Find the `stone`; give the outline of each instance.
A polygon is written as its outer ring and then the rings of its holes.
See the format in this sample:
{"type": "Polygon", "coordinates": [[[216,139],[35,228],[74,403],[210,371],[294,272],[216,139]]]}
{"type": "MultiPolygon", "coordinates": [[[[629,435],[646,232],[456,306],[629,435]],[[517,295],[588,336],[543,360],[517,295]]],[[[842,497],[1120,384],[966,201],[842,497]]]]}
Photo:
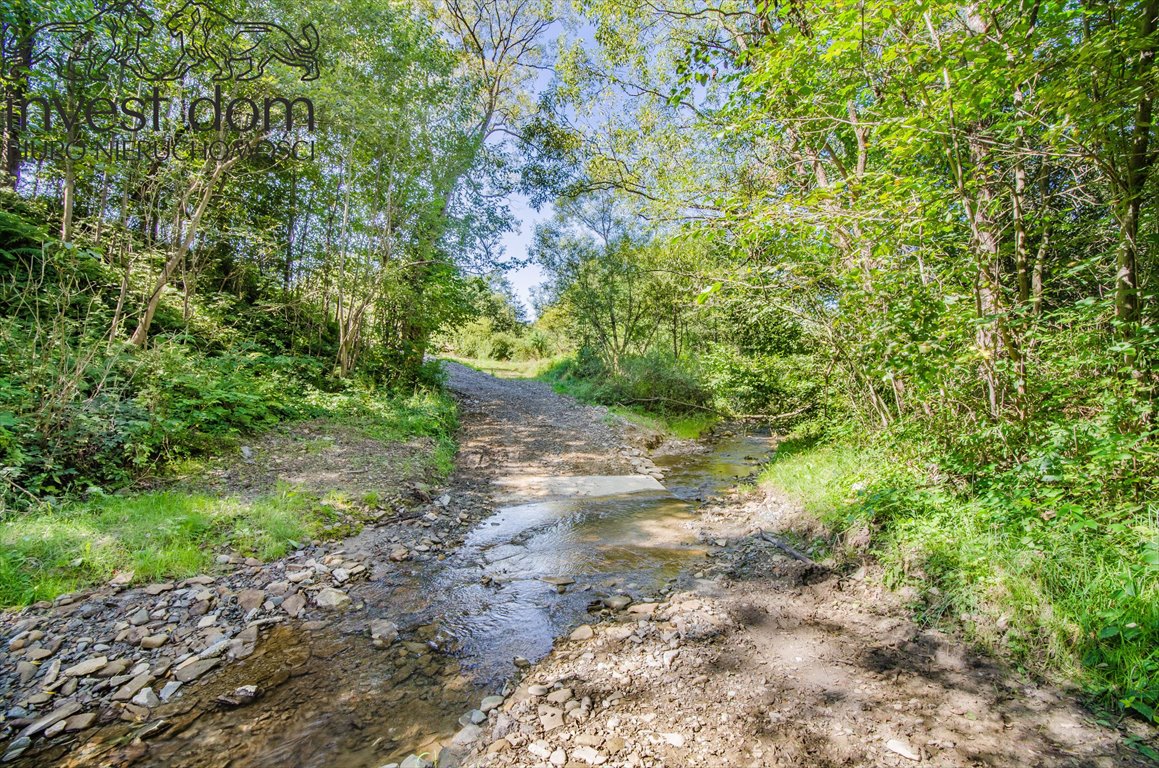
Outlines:
{"type": "Polygon", "coordinates": [[[92,726],[97,718],[97,713],[90,712],[88,713],[82,713],[71,716],[65,720],[65,726],[64,730],[70,732],[84,730],[92,726]]]}
{"type": "Polygon", "coordinates": [[[220,663],[220,659],[201,659],[179,668],[174,673],[174,678],[178,681],[184,683],[191,682],[215,667],[220,663]]]}
{"type": "Polygon", "coordinates": [[[432,764],[423,758],[413,754],[412,754],[403,760],[399,767],[400,768],[432,768],[432,764]]]}
{"type": "Polygon", "coordinates": [[[29,650],[25,653],[25,657],[30,661],[40,661],[52,655],[52,651],[44,648],[34,648],[29,650]]]}
{"type": "Polygon", "coordinates": [[[569,688],[562,688],[549,693],[546,697],[547,701],[556,704],[562,704],[572,699],[573,697],[573,691],[569,688]]]}
{"type": "Polygon", "coordinates": [[[309,569],[302,570],[287,574],[287,581],[294,583],[301,583],[311,578],[313,574],[313,571],[309,569]]]}
{"type": "Polygon", "coordinates": [[[76,702],[67,702],[46,715],[33,722],[20,732],[19,737],[32,737],[59,721],[72,716],[81,710],[81,705],[76,702]]]}
{"type": "Polygon", "coordinates": [[[41,668],[37,665],[28,661],[21,661],[17,663],[16,670],[22,685],[26,684],[32,680],[41,668]]]}
{"type": "Polygon", "coordinates": [[[548,584],[555,586],[568,586],[574,584],[575,580],[569,577],[547,576],[543,576],[539,579],[548,584]]]}
{"type": "Polygon", "coordinates": [[[538,710],[540,723],[546,733],[564,726],[564,714],[563,710],[553,707],[545,706],[540,706],[538,710]]]}
{"type": "Polygon", "coordinates": [[[536,757],[546,760],[550,755],[552,751],[550,746],[545,740],[537,740],[528,744],[527,751],[536,757]]]}
{"type": "Polygon", "coordinates": [[[630,606],[628,609],[628,613],[635,615],[640,615],[649,616],[653,615],[660,605],[657,603],[639,603],[630,606]]]}
{"type": "Polygon", "coordinates": [[[480,705],[480,710],[484,713],[488,713],[502,705],[504,701],[504,697],[496,695],[484,697],[480,705]]]}
{"type": "Polygon", "coordinates": [[[140,644],[143,649],[150,650],[156,649],[164,645],[169,640],[169,636],[165,634],[157,634],[155,635],[149,635],[142,639],[140,644]]]}
{"type": "Polygon", "coordinates": [[[372,642],[375,646],[380,648],[388,646],[397,640],[399,635],[399,631],[397,625],[387,620],[381,619],[370,620],[369,627],[372,642]]]}
{"type": "Polygon", "coordinates": [[[29,737],[24,736],[16,738],[10,742],[2,758],[0,758],[0,762],[11,762],[18,758],[33,744],[29,737]]]}
{"type": "Polygon", "coordinates": [[[159,695],[160,699],[164,702],[166,702],[176,694],[183,684],[181,681],[174,680],[166,683],[161,689],[159,695]]]}
{"type": "Polygon", "coordinates": [[[283,601],[280,607],[286,614],[292,618],[298,618],[302,612],[306,604],[305,597],[300,593],[296,593],[283,601]]]}
{"type": "Polygon", "coordinates": [[[583,733],[575,736],[575,742],[582,746],[598,747],[604,744],[604,738],[596,734],[583,733]]]}
{"type": "Polygon", "coordinates": [[[686,741],[684,735],[677,733],[666,733],[664,736],[665,741],[670,745],[677,748],[681,748],[684,747],[686,741]]]}
{"type": "Polygon", "coordinates": [[[550,686],[539,684],[533,684],[528,687],[528,692],[530,695],[540,697],[545,696],[552,691],[550,686]]]}
{"type": "Polygon", "coordinates": [[[314,598],[315,602],[319,607],[334,610],[341,610],[346,608],[351,602],[351,598],[345,593],[339,590],[329,587],[325,587],[317,592],[314,598]]]}
{"type": "Polygon", "coordinates": [[[134,577],[134,571],[117,571],[108,583],[109,586],[118,587],[126,586],[131,583],[134,577]]]}
{"type": "MultiPolygon", "coordinates": [[[[110,662],[102,667],[93,674],[100,678],[111,678],[123,674],[129,665],[129,661],[122,659],[118,659],[110,662]]],[[[68,673],[67,669],[64,674],[68,673]]]]}
{"type": "Polygon", "coordinates": [[[391,561],[398,562],[402,562],[410,558],[410,552],[405,546],[397,546],[391,550],[388,556],[391,561]]]}
{"type": "Polygon", "coordinates": [[[919,754],[906,742],[898,739],[891,739],[886,742],[886,749],[912,761],[918,761],[921,759],[919,754]]]}
{"type": "Polygon", "coordinates": [[[577,760],[584,762],[590,765],[600,765],[607,761],[607,756],[595,749],[587,746],[581,746],[576,748],[572,752],[572,757],[577,760]]]}
{"type": "Polygon", "coordinates": [[[145,707],[152,709],[160,705],[161,701],[151,687],[144,687],[137,694],[133,696],[131,700],[133,704],[145,707]]]}
{"type": "Polygon", "coordinates": [[[585,641],[594,637],[594,629],[589,625],[585,624],[578,627],[570,634],[569,639],[573,641],[585,641]]]}
{"type": "Polygon", "coordinates": [[[522,669],[526,669],[531,666],[531,662],[527,659],[523,657],[517,656],[513,658],[513,663],[515,667],[522,669]]]}
{"type": "Polygon", "coordinates": [[[615,611],[625,610],[632,602],[632,598],[625,595],[616,595],[604,598],[602,602],[608,609],[615,611]]]}
{"type": "Polygon", "coordinates": [[[163,583],[156,583],[148,585],[144,588],[145,593],[151,596],[156,596],[160,594],[174,589],[174,584],[171,582],[165,582],[163,583]]]}
{"type": "Polygon", "coordinates": [[[504,752],[511,748],[511,743],[505,738],[501,737],[492,742],[487,746],[486,751],[489,754],[496,754],[504,752]]]}
{"type": "Polygon", "coordinates": [[[77,664],[67,668],[63,672],[64,676],[79,677],[84,677],[92,674],[100,670],[108,664],[108,658],[104,656],[98,656],[96,657],[91,657],[77,664]]]}
{"type": "Polygon", "coordinates": [[[143,606],[131,614],[128,619],[129,623],[134,626],[139,626],[149,622],[149,613],[143,606]]]}
{"type": "Polygon", "coordinates": [[[452,745],[456,747],[463,747],[471,745],[481,737],[483,733],[482,729],[478,725],[472,724],[468,724],[460,729],[452,739],[452,745]]]}
{"type": "Polygon", "coordinates": [[[111,698],[114,701],[128,701],[134,698],[139,691],[154,680],[153,675],[146,671],[137,675],[116,691],[111,698]]]}
{"type": "Polygon", "coordinates": [[[560,767],[564,766],[567,761],[567,756],[566,751],[562,748],[558,748],[552,752],[548,759],[549,763],[555,766],[560,767]]]}
{"type": "Polygon", "coordinates": [[[266,599],[265,593],[259,589],[243,589],[238,594],[238,602],[243,611],[247,613],[261,607],[266,599]]]}

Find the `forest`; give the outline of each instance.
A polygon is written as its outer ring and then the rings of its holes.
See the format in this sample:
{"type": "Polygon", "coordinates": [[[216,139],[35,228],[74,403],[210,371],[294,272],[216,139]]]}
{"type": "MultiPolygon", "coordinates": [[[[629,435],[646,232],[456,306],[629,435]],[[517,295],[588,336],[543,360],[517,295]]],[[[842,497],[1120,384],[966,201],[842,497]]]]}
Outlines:
{"type": "Polygon", "coordinates": [[[1159,444],[1154,405],[1159,339],[1156,303],[1159,0],[892,0],[352,0],[214,0],[223,20],[272,19],[291,42],[258,67],[193,65],[180,14],[203,3],[0,0],[5,106],[0,198],[0,602],[19,607],[107,579],[130,560],[145,579],[193,575],[222,541],[272,559],[317,532],[295,493],[284,490],[175,533],[172,552],[142,565],[130,536],[157,523],[158,487],[280,425],[328,417],[398,442],[423,438],[436,446],[421,473],[444,478],[453,465],[456,412],[438,357],[547,381],[559,391],[685,439],[731,424],[776,433],[779,446],[757,482],[782,489],[823,525],[818,552],[869,549],[891,587],[909,587],[918,622],[952,631],[1037,678],[1077,683],[1089,704],[1116,717],[1159,719],[1159,444]],[[517,194],[545,213],[525,254],[502,250],[517,194]],[[529,313],[510,284],[512,270],[532,264],[543,277],[529,313]],[[122,534],[118,551],[89,557],[90,538],[122,534]],[[126,24],[144,18],[130,53],[114,47],[126,24]],[[73,27],[95,19],[96,36],[70,37],[73,27]]]}

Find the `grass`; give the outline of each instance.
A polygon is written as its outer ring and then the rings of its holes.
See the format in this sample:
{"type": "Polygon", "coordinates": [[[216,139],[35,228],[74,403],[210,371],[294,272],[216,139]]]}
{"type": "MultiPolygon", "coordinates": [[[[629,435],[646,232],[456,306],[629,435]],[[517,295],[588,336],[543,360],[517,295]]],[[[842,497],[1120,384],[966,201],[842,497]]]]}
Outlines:
{"type": "MultiPolygon", "coordinates": [[[[1071,680],[1083,686],[1096,706],[1128,710],[1153,720],[1159,693],[1159,539],[1159,524],[1143,515],[1132,523],[1091,525],[1057,516],[1019,496],[1016,488],[982,497],[923,483],[898,460],[845,445],[786,442],[763,471],[760,482],[779,488],[837,533],[857,525],[872,530],[874,555],[883,563],[889,584],[914,586],[919,596],[913,606],[917,620],[960,632],[971,641],[1041,678],[1071,680]]],[[[1098,499],[1080,500],[1091,519],[1099,519],[1098,499]]]]}
{"type": "Polygon", "coordinates": [[[286,553],[294,544],[312,538],[332,513],[310,496],[282,486],[273,493],[251,501],[171,491],[124,496],[107,496],[83,503],[73,503],[54,508],[47,506],[0,523],[0,603],[19,606],[106,581],[118,571],[132,571],[137,582],[192,576],[211,567],[216,553],[227,548],[268,561],[286,553]]]}
{"type": "Polygon", "coordinates": [[[559,358],[523,361],[509,360],[498,360],[460,357],[452,355],[444,355],[441,359],[449,360],[500,378],[509,378],[530,379],[539,377],[545,371],[557,362],[559,358]]]}
{"type": "MultiPolygon", "coordinates": [[[[118,571],[132,571],[136,583],[193,576],[212,568],[216,554],[226,549],[267,561],[280,557],[300,542],[321,538],[335,538],[354,533],[361,523],[358,504],[335,493],[318,495],[283,485],[254,500],[182,490],[119,495],[100,495],[85,501],[67,501],[58,505],[43,504],[0,519],[0,605],[19,606],[108,581],[118,571]]],[[[311,412],[356,429],[368,437],[387,443],[429,438],[432,446],[405,458],[421,465],[423,476],[436,481],[452,470],[456,446],[452,436],[458,420],[454,402],[442,392],[418,391],[412,394],[387,394],[358,390],[336,394],[315,391],[305,396],[311,412]]],[[[365,506],[373,506],[379,499],[369,492],[360,499],[365,506]]],[[[328,441],[317,440],[308,447],[320,452],[329,447],[328,441]]],[[[203,462],[190,462],[183,468],[194,471],[205,466],[203,462]]]]}
{"type": "MultiPolygon", "coordinates": [[[[673,416],[649,412],[637,407],[625,406],[608,406],[609,412],[636,424],[657,431],[663,432],[680,439],[698,439],[720,420],[717,416],[710,414],[701,414],[673,416]]],[[[556,391],[566,394],[571,394],[566,386],[555,386],[556,391]]]]}

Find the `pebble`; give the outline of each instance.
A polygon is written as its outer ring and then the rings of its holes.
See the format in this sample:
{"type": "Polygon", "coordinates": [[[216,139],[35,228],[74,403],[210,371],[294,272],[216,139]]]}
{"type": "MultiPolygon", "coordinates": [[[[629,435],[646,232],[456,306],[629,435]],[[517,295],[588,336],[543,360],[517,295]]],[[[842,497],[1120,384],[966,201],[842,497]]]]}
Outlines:
{"type": "Polygon", "coordinates": [[[886,744],[886,749],[912,761],[916,761],[920,760],[920,755],[907,743],[898,739],[890,739],[886,744]]]}
{"type": "Polygon", "coordinates": [[[243,611],[247,612],[260,608],[266,599],[265,593],[259,589],[243,589],[238,595],[238,602],[243,611]]]}
{"type": "Polygon", "coordinates": [[[541,697],[546,695],[552,691],[551,687],[541,684],[533,684],[528,687],[528,693],[533,696],[541,697]]]}
{"type": "Polygon", "coordinates": [[[564,714],[563,710],[553,707],[545,706],[540,706],[538,710],[540,723],[546,733],[564,726],[564,714]]]}
{"type": "Polygon", "coordinates": [[[149,622],[149,613],[143,606],[129,616],[128,621],[134,626],[139,626],[149,622]]]}
{"type": "Polygon", "coordinates": [[[608,609],[615,611],[625,610],[632,602],[632,598],[625,595],[616,595],[604,598],[602,602],[608,609]]]}
{"type": "Polygon", "coordinates": [[[297,618],[302,612],[306,603],[305,597],[300,593],[296,593],[282,602],[280,607],[290,618],[297,618]]]}
{"type": "Polygon", "coordinates": [[[191,682],[215,667],[220,663],[218,658],[198,660],[184,666],[178,668],[174,673],[176,680],[182,683],[186,683],[191,682]]]}
{"type": "Polygon", "coordinates": [[[575,748],[572,752],[572,756],[576,759],[592,765],[600,765],[607,761],[607,756],[592,747],[584,746],[575,748]]]}
{"type": "Polygon", "coordinates": [[[183,683],[176,680],[166,682],[160,691],[159,696],[162,701],[168,701],[182,687],[183,683]]]}
{"type": "Polygon", "coordinates": [[[17,663],[16,670],[22,685],[27,684],[39,672],[40,666],[28,661],[21,661],[17,663]]]}
{"type": "Polygon", "coordinates": [[[502,705],[504,697],[496,695],[488,696],[483,698],[480,705],[480,710],[485,713],[488,713],[502,705]]]}
{"type": "Polygon", "coordinates": [[[127,683],[122,686],[111,698],[114,701],[128,701],[134,698],[139,691],[154,680],[154,676],[147,671],[139,674],[134,677],[127,683]]]}
{"type": "Polygon", "coordinates": [[[369,626],[370,634],[373,644],[377,647],[382,648],[388,646],[396,641],[399,636],[399,631],[397,625],[390,621],[382,619],[370,620],[369,626]]]}
{"type": "Polygon", "coordinates": [[[152,709],[160,705],[161,701],[151,687],[144,687],[130,700],[134,704],[152,709]]]}
{"type": "Polygon", "coordinates": [[[140,644],[143,649],[152,650],[161,647],[169,640],[169,636],[165,634],[149,635],[142,639],[140,644]]]}
{"type": "Polygon", "coordinates": [[[63,672],[64,676],[79,677],[87,676],[105,667],[108,662],[108,658],[104,656],[92,657],[82,662],[67,668],[63,672]]]}
{"type": "Polygon", "coordinates": [[[406,547],[398,546],[391,550],[388,556],[391,561],[400,562],[407,560],[410,556],[410,552],[406,547]]]}
{"type": "Polygon", "coordinates": [[[589,625],[585,624],[576,628],[569,636],[571,641],[585,641],[591,639],[594,635],[594,629],[589,625]]]}
{"type": "Polygon", "coordinates": [[[346,593],[331,587],[326,587],[318,591],[314,598],[316,604],[320,607],[335,610],[340,610],[345,608],[350,605],[351,599],[346,593]]]}

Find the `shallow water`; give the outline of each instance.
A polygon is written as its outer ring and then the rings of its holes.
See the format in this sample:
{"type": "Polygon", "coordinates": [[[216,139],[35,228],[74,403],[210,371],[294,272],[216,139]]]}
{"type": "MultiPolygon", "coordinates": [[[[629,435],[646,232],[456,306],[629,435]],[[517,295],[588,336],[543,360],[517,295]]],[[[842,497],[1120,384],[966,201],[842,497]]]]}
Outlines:
{"type": "MultiPolygon", "coordinates": [[[[625,494],[615,479],[530,483],[517,477],[507,484],[514,501],[471,529],[462,547],[446,560],[412,563],[388,570],[356,593],[367,605],[318,629],[276,626],[251,658],[236,663],[160,712],[170,727],[148,740],[149,750],[138,766],[249,766],[287,768],[371,768],[401,759],[411,752],[437,754],[439,746],[459,729],[457,719],[486,695],[500,691],[514,672],[513,657],[535,660],[549,653],[553,640],[588,619],[589,607],[602,596],[622,592],[641,598],[686,585],[704,553],[692,530],[694,505],[751,474],[772,448],[766,437],[726,437],[707,452],[656,460],[666,473],[665,490],[650,489],[636,477],[625,494]],[[366,634],[367,620],[385,617],[402,627],[402,639],[387,650],[373,648],[366,634]],[[252,704],[235,710],[217,709],[212,699],[247,683],[266,692],[252,704]],[[576,581],[561,592],[542,577],[567,577],[576,581]]],[[[90,765],[107,760],[111,739],[128,736],[123,725],[108,728],[93,742],[57,759],[57,765],[90,765]]]]}

